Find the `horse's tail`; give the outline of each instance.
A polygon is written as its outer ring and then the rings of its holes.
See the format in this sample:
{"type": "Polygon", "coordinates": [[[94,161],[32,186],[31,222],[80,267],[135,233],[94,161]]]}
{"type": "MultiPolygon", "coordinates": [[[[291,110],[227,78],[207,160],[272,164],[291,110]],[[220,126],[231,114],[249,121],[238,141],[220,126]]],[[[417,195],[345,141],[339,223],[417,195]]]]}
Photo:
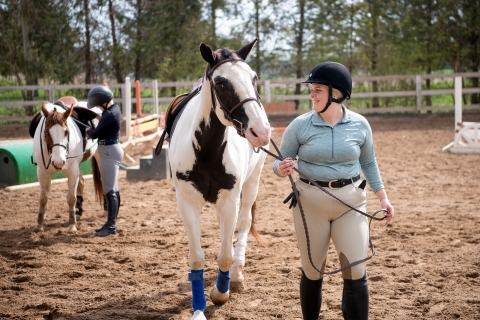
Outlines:
{"type": "Polygon", "coordinates": [[[258,232],[255,226],[256,205],[256,202],[254,202],[251,210],[252,214],[252,221],[251,225],[250,232],[255,238],[260,245],[264,247],[268,247],[270,245],[269,244],[258,232]]]}
{"type": "Polygon", "coordinates": [[[98,163],[94,155],[91,159],[91,165],[92,169],[95,192],[96,197],[99,202],[99,203],[103,203],[104,199],[104,192],[101,180],[101,174],[100,172],[98,163]]]}

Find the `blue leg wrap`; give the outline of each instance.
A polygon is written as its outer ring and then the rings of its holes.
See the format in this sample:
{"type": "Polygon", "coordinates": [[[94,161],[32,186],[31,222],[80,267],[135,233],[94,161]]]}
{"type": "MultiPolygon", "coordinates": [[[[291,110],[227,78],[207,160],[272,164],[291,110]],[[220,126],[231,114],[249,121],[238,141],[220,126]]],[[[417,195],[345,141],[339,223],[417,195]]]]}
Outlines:
{"type": "Polygon", "coordinates": [[[192,283],[192,306],[194,311],[199,310],[204,311],[206,307],[206,301],[204,292],[204,288],[203,269],[199,270],[191,270],[188,276],[188,280],[192,283]]]}
{"type": "Polygon", "coordinates": [[[216,287],[217,285],[217,290],[222,293],[226,293],[229,289],[230,285],[230,271],[228,271],[224,272],[219,269],[218,273],[216,287]]]}

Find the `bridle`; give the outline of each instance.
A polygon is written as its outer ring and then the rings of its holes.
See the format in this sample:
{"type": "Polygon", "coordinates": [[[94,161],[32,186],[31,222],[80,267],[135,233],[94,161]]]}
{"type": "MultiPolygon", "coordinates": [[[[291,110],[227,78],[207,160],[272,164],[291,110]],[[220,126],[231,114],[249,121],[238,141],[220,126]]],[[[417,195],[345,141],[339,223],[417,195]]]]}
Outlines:
{"type": "MultiPolygon", "coordinates": [[[[66,156],[68,159],[69,147],[69,142],[70,132],[68,126],[65,122],[67,120],[63,121],[62,121],[61,125],[66,129],[66,134],[65,136],[67,140],[66,144],[57,143],[53,143],[49,144],[48,140],[52,139],[51,138],[49,133],[49,129],[45,129],[44,132],[44,138],[47,149],[47,152],[49,156],[49,159],[48,164],[45,164],[45,160],[44,156],[42,139],[40,134],[40,145],[42,157],[42,161],[45,169],[47,170],[49,167],[51,163],[51,156],[53,147],[57,146],[60,147],[64,148],[66,151],[66,156]]],[[[46,117],[42,123],[41,131],[43,131],[45,123],[47,122],[47,121],[46,117]]]]}
{"type": "Polygon", "coordinates": [[[224,113],[225,118],[232,123],[236,130],[239,135],[245,138],[245,131],[244,124],[240,121],[234,118],[233,114],[238,108],[242,106],[247,102],[254,101],[262,108],[260,101],[260,97],[255,87],[256,98],[251,97],[243,100],[231,108],[229,109],[223,104],[219,97],[215,83],[212,77],[214,71],[220,66],[228,62],[238,62],[236,61],[245,62],[241,59],[237,59],[231,58],[232,59],[227,59],[220,62],[214,66],[206,72],[206,77],[210,83],[211,94],[212,102],[212,107],[214,111],[216,107],[216,101],[218,101],[220,108],[224,113]]]}
{"type": "MultiPolygon", "coordinates": [[[[53,147],[57,146],[65,149],[66,153],[66,159],[76,158],[82,156],[93,148],[98,142],[97,140],[90,148],[83,151],[81,154],[73,156],[68,156],[69,152],[69,145],[70,131],[67,123],[67,120],[63,120],[61,124],[66,130],[66,134],[65,136],[67,140],[66,144],[57,143],[53,143],[49,144],[48,142],[51,138],[50,139],[49,129],[44,129],[44,124],[48,121],[45,117],[42,123],[41,131],[45,130],[44,131],[44,138],[47,149],[47,151],[49,158],[48,162],[46,165],[43,149],[42,135],[39,136],[40,142],[40,146],[42,158],[43,165],[46,171],[51,163],[51,156],[53,147]]],[[[80,122],[76,122],[85,126],[85,125],[80,122]]],[[[32,162],[33,164],[33,159],[32,162]]]]}

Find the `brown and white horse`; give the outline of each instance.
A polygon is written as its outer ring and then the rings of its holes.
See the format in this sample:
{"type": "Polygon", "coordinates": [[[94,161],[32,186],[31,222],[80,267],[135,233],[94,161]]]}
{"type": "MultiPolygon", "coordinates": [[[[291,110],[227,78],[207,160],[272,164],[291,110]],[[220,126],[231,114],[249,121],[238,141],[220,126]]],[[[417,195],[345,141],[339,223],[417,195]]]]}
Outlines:
{"type": "Polygon", "coordinates": [[[268,145],[271,137],[271,128],[264,109],[260,102],[256,87],[257,75],[245,61],[258,40],[256,40],[238,50],[234,51],[226,48],[213,51],[203,42],[200,46],[200,52],[207,65],[202,87],[197,90],[198,94],[191,98],[185,106],[170,137],[169,158],[176,194],[178,209],[186,230],[189,248],[188,261],[190,269],[189,278],[192,284],[192,304],[194,313],[191,319],[199,320],[206,319],[204,313],[206,305],[203,276],[205,257],[201,245],[200,217],[203,206],[208,202],[215,208],[220,227],[221,243],[217,261],[219,267],[216,285],[212,288],[210,296],[214,304],[222,304],[228,299],[230,291],[242,291],[244,279],[242,272],[244,266],[248,232],[251,231],[257,239],[258,235],[252,225],[252,213],[258,190],[259,181],[266,154],[254,148],[268,145]],[[233,243],[234,231],[238,227],[238,235],[234,248],[233,243]]]}
{"type": "Polygon", "coordinates": [[[78,126],[71,117],[73,110],[73,105],[64,112],[58,111],[61,108],[57,105],[42,102],[41,119],[35,131],[33,143],[33,155],[37,165],[37,175],[40,186],[40,197],[38,213],[37,224],[35,231],[44,231],[44,222],[46,215],[48,198],[50,191],[52,175],[57,172],[62,172],[68,177],[67,203],[69,207],[69,223],[68,232],[77,232],[75,208],[77,200],[77,186],[83,191],[83,177],[81,172],[80,163],[91,158],[95,190],[98,199],[103,199],[103,191],[101,185],[98,162],[94,156],[97,149],[97,144],[96,140],[87,140],[84,152],[84,143],[82,135],[78,126]]]}

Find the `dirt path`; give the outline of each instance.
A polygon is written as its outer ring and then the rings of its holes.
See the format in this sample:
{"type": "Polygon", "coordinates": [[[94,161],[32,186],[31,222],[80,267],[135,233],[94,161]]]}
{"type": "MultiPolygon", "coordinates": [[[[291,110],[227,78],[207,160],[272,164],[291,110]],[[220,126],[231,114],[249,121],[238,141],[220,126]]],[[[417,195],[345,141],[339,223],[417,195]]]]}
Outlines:
{"type": "MultiPolygon", "coordinates": [[[[95,239],[93,229],[102,225],[101,208],[94,201],[92,180],[86,180],[84,211],[77,235],[66,234],[67,208],[63,183],[52,185],[45,233],[34,233],[39,189],[33,188],[10,192],[0,187],[0,319],[190,319],[191,299],[187,260],[187,240],[182,222],[177,214],[175,196],[171,180],[153,181],[126,180],[123,170],[120,182],[123,201],[119,216],[119,235],[95,239]]],[[[372,222],[372,238],[378,254],[367,264],[370,298],[370,319],[480,319],[480,212],[480,155],[455,155],[441,152],[441,148],[453,140],[454,116],[389,117],[368,117],[373,129],[377,158],[392,203],[398,212],[395,222],[386,229],[382,223],[372,222]]],[[[300,263],[290,210],[282,202],[290,190],[288,180],[276,177],[271,170],[272,160],[269,156],[263,172],[257,205],[258,213],[257,228],[271,246],[263,249],[250,235],[245,272],[247,289],[241,294],[233,294],[224,306],[215,306],[207,299],[207,319],[231,320],[248,319],[301,319],[299,300],[300,263]]],[[[204,209],[202,225],[204,250],[206,255],[205,283],[207,295],[214,284],[217,272],[216,259],[219,231],[211,207],[204,209]]],[[[321,319],[341,319],[341,276],[336,275],[325,278],[321,319]]],[[[332,269],[339,265],[332,245],[327,268],[332,269]]],[[[0,138],[26,138],[11,132],[1,126],[0,138]]],[[[370,211],[380,208],[370,192],[370,211]]],[[[480,122],[480,116],[473,115],[463,120],[480,122]]],[[[275,134],[275,140],[280,143],[281,135],[275,134]]]]}

